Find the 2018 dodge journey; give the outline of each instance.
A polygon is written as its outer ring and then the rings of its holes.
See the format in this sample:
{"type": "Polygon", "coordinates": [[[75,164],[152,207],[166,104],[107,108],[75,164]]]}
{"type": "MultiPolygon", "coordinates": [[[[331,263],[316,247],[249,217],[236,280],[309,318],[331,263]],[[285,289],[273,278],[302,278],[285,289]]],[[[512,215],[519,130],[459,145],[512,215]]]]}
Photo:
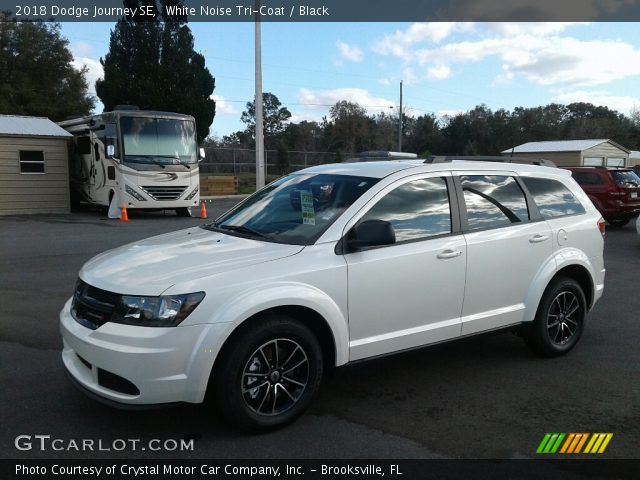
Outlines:
{"type": "Polygon", "coordinates": [[[541,166],[462,161],[425,164],[420,159],[316,166],[278,179],[210,224],[149,238],[100,254],[82,266],[74,293],[60,313],[64,364],[74,383],[91,396],[116,405],[132,407],[177,402],[202,403],[206,395],[224,418],[243,428],[262,430],[284,426],[303,412],[320,386],[324,369],[364,359],[493,330],[517,328],[533,351],[548,356],[564,355],[576,345],[584,331],[586,315],[603,293],[605,271],[603,263],[604,220],[566,170],[541,166]]]}

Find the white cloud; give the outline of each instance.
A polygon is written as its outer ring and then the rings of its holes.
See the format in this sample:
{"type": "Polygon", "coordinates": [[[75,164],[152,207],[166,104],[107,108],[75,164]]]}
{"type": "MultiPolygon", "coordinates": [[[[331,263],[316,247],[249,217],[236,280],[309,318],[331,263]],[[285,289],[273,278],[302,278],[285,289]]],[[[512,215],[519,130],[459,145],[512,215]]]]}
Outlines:
{"type": "Polygon", "coordinates": [[[428,69],[427,74],[427,78],[435,80],[445,80],[451,76],[451,70],[449,66],[445,65],[438,65],[428,69]]]}
{"type": "Polygon", "coordinates": [[[91,94],[95,94],[95,81],[103,77],[103,68],[99,61],[97,60],[85,57],[74,57],[73,64],[74,68],[79,70],[86,66],[87,68],[86,78],[88,83],[88,90],[91,94]]]}
{"type": "Polygon", "coordinates": [[[396,56],[404,61],[405,66],[418,66],[417,76],[427,79],[445,79],[451,77],[451,67],[456,64],[477,63],[495,56],[501,63],[501,71],[495,75],[494,85],[498,85],[520,77],[541,85],[575,86],[580,87],[602,85],[628,77],[640,76],[640,50],[630,43],[620,40],[583,40],[561,34],[574,23],[490,23],[473,25],[473,36],[467,40],[433,45],[417,45],[416,23],[403,32],[395,32],[396,43],[388,42],[390,35],[381,41],[387,47],[379,48],[380,42],[374,48],[379,54],[396,56]]]}
{"type": "Polygon", "coordinates": [[[237,115],[239,112],[235,109],[234,105],[222,96],[218,95],[213,95],[210,97],[216,101],[216,115],[237,115]]]}
{"type": "Polygon", "coordinates": [[[410,48],[421,43],[439,43],[451,35],[454,31],[470,31],[473,27],[473,23],[440,22],[433,22],[429,23],[414,23],[406,31],[398,30],[393,34],[387,35],[373,45],[372,50],[376,53],[383,55],[390,55],[409,60],[411,56],[410,48]]]}
{"type": "Polygon", "coordinates": [[[389,112],[391,108],[395,107],[395,102],[384,98],[371,95],[367,90],[359,88],[339,88],[331,90],[325,90],[317,91],[303,88],[298,91],[298,101],[302,104],[312,104],[305,107],[310,110],[323,110],[327,111],[331,106],[340,101],[344,100],[357,103],[366,108],[369,113],[389,112]]]}
{"type": "Polygon", "coordinates": [[[392,79],[388,78],[380,78],[379,80],[378,78],[378,83],[384,86],[390,86],[392,82],[392,79]]]}
{"type": "Polygon", "coordinates": [[[581,102],[590,103],[599,106],[605,106],[625,114],[629,114],[640,107],[640,97],[624,96],[611,94],[605,91],[593,91],[577,90],[579,91],[564,92],[558,94],[551,99],[555,102],[566,104],[576,102],[581,102]]]}
{"type": "Polygon", "coordinates": [[[363,61],[364,56],[362,50],[356,45],[350,45],[344,42],[336,41],[336,47],[338,48],[338,52],[340,56],[340,60],[344,60],[358,63],[363,61]]]}

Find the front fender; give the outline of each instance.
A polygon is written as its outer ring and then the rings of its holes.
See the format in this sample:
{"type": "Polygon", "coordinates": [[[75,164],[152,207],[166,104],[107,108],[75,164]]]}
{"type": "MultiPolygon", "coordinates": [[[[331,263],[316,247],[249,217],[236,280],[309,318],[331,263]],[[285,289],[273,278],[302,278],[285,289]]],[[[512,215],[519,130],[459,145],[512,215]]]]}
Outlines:
{"type": "Polygon", "coordinates": [[[227,329],[228,334],[249,318],[256,314],[271,308],[286,306],[299,306],[308,308],[315,311],[324,318],[329,326],[333,336],[336,352],[335,365],[339,366],[348,362],[348,346],[349,342],[348,321],[338,305],[328,295],[317,288],[306,284],[295,282],[280,282],[265,288],[255,288],[229,299],[217,309],[211,320],[212,323],[230,323],[232,327],[227,329]]]}
{"type": "Polygon", "coordinates": [[[584,267],[588,272],[591,279],[592,288],[594,284],[595,273],[593,264],[587,256],[580,250],[573,248],[564,248],[555,252],[555,254],[546,261],[538,271],[527,293],[525,301],[525,309],[523,319],[524,322],[529,322],[534,320],[539,304],[547,287],[557,272],[566,267],[576,265],[584,267]]]}

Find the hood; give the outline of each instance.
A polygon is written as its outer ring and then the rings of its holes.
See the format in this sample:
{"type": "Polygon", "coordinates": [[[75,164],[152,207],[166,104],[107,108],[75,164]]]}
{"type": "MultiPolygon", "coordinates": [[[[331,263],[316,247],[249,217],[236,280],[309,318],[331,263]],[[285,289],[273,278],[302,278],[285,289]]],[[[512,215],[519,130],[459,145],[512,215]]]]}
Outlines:
{"type": "Polygon", "coordinates": [[[158,295],[173,285],[198,278],[220,274],[228,271],[293,255],[301,251],[303,246],[281,244],[236,237],[196,227],[150,238],[123,246],[96,256],[85,264],[81,270],[80,277],[86,282],[98,288],[121,294],[146,295],[158,295]]]}

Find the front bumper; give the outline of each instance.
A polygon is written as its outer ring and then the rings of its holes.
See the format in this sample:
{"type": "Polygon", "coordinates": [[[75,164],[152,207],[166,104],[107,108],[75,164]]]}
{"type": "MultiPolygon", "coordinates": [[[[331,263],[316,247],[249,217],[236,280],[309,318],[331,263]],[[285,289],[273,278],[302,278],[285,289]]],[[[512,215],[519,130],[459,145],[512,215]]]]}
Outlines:
{"type": "Polygon", "coordinates": [[[220,348],[226,324],[210,324],[165,328],[140,327],[108,323],[95,330],[84,327],[71,316],[69,299],[60,314],[60,327],[63,340],[62,360],[67,371],[77,385],[94,396],[98,396],[110,403],[116,403],[131,407],[181,402],[198,403],[203,401],[214,360],[220,348]],[[105,372],[120,377],[125,382],[104,382],[105,372]],[[135,385],[135,390],[118,387],[122,383],[135,385]]]}

